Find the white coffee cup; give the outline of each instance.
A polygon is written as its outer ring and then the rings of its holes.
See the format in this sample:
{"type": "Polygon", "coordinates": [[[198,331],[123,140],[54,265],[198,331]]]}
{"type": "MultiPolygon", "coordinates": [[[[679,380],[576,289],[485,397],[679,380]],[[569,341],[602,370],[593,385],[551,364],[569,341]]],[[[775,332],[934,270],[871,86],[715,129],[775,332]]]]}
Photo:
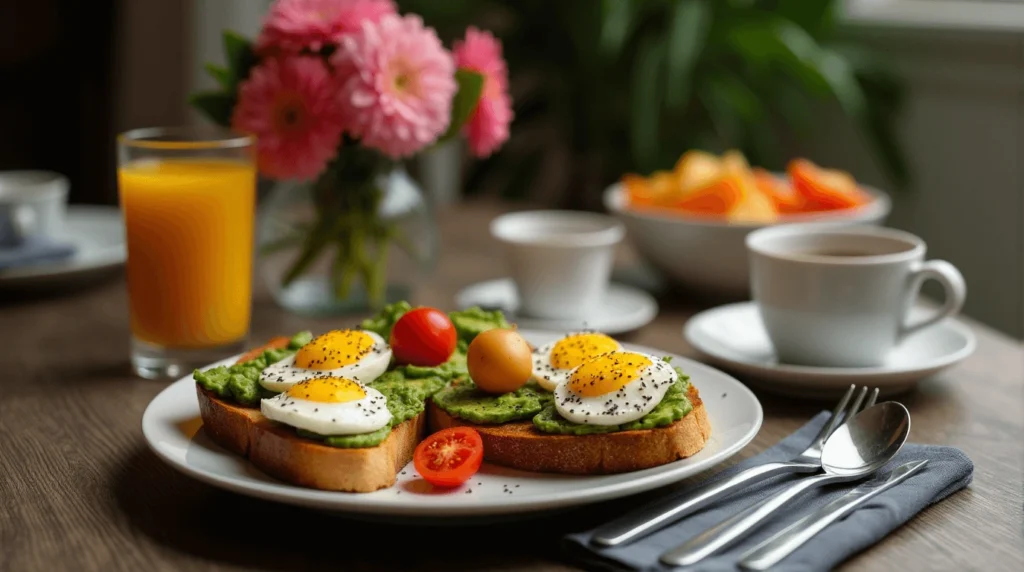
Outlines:
{"type": "Polygon", "coordinates": [[[928,327],[959,311],[965,301],[966,285],[961,273],[950,263],[939,260],[925,261],[926,245],[921,239],[909,233],[889,228],[858,226],[837,228],[814,223],[785,225],[757,230],[746,238],[751,267],[752,294],[779,361],[791,364],[843,367],[868,367],[882,365],[890,351],[909,335],[928,327]],[[927,318],[911,321],[910,313],[923,281],[935,279],[945,289],[945,303],[927,318]]]}
{"type": "Polygon", "coordinates": [[[624,237],[624,226],[614,218],[603,214],[572,211],[549,210],[516,212],[496,217],[490,224],[491,234],[503,243],[519,300],[518,313],[540,318],[587,320],[605,295],[610,278],[613,262],[615,245],[624,237]]]}
{"type": "Polygon", "coordinates": [[[57,173],[46,171],[0,171],[0,247],[10,247],[17,246],[32,236],[52,237],[63,228],[69,185],[67,178],[57,173]]]}

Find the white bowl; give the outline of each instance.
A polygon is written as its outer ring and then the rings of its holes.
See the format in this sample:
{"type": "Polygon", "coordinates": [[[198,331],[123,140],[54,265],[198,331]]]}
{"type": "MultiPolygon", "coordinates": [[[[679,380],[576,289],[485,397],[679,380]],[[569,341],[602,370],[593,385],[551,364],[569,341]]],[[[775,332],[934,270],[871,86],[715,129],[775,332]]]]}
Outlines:
{"type": "Polygon", "coordinates": [[[891,201],[886,193],[862,184],[861,188],[876,199],[862,207],[846,210],[783,216],[773,223],[742,223],[722,222],[672,213],[639,212],[628,210],[626,193],[619,182],[605,189],[603,200],[605,208],[619,218],[625,224],[630,240],[641,256],[670,281],[693,291],[719,298],[740,299],[749,297],[748,257],[745,242],[747,234],[760,228],[781,224],[803,222],[833,223],[838,226],[862,224],[883,224],[891,209],[891,201]]]}

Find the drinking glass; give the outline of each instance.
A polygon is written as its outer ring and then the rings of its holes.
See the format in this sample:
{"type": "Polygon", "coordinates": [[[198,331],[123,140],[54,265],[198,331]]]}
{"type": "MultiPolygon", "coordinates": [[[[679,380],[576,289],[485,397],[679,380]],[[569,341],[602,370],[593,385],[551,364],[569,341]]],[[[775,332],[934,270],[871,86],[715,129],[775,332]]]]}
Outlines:
{"type": "Polygon", "coordinates": [[[146,378],[176,377],[192,369],[241,351],[249,337],[253,267],[253,234],[257,174],[252,137],[214,128],[177,128],[148,128],[129,131],[118,136],[118,179],[120,203],[125,222],[127,247],[127,281],[131,329],[131,361],[136,374],[146,378]]]}

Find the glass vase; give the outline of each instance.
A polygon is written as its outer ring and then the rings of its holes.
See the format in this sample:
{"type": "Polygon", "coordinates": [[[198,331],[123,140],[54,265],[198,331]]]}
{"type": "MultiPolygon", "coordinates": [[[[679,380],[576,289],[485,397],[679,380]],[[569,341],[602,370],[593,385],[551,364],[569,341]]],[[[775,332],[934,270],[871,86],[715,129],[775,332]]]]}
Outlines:
{"type": "Polygon", "coordinates": [[[257,223],[258,273],[279,305],[296,314],[316,316],[342,315],[376,310],[383,304],[410,298],[413,285],[435,268],[438,252],[438,228],[432,212],[419,185],[400,166],[372,176],[372,180],[337,179],[326,185],[323,178],[308,182],[275,182],[260,206],[257,223]]]}

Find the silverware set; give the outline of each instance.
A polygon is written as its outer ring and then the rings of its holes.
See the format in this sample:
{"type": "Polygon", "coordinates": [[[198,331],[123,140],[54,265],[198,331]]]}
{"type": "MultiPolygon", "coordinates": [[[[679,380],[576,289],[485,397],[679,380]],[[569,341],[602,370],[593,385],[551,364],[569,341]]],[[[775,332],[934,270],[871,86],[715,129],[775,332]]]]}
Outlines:
{"type": "MultiPolygon", "coordinates": [[[[832,484],[868,479],[899,453],[909,434],[910,414],[902,404],[890,401],[876,404],[879,390],[851,385],[832,412],[830,418],[805,450],[788,461],[767,463],[747,469],[719,482],[708,484],[675,497],[646,505],[597,529],[590,540],[592,544],[605,547],[620,546],[640,539],[753,484],[778,475],[789,473],[805,473],[783,490],[746,508],[686,542],[663,553],[660,557],[662,563],[675,566],[691,565],[733,546],[792,504],[794,500],[811,489],[832,484]]],[[[765,570],[782,560],[832,523],[842,518],[875,496],[905,480],[923,468],[927,461],[921,460],[901,465],[890,473],[865,482],[847,494],[797,521],[740,556],[739,566],[751,570],[765,570]]]]}

